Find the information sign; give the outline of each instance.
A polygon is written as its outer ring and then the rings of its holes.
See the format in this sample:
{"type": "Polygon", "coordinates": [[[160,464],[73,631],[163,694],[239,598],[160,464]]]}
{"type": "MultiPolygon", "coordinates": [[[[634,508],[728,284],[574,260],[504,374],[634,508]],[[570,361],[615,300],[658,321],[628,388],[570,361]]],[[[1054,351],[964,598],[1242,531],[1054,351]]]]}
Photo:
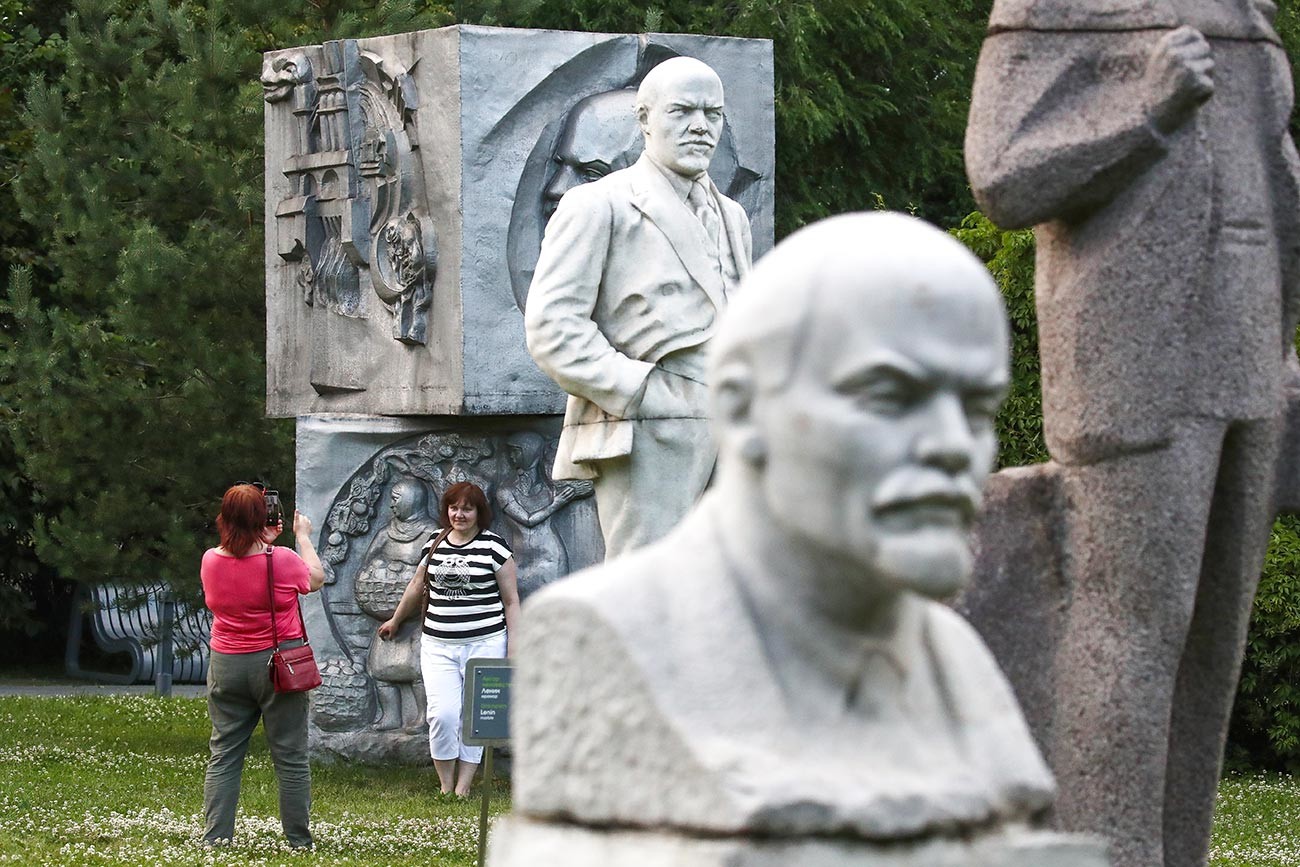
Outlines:
{"type": "Polygon", "coordinates": [[[509,659],[469,659],[466,668],[462,739],[467,745],[498,746],[507,744],[509,740],[509,704],[512,667],[509,659]]]}

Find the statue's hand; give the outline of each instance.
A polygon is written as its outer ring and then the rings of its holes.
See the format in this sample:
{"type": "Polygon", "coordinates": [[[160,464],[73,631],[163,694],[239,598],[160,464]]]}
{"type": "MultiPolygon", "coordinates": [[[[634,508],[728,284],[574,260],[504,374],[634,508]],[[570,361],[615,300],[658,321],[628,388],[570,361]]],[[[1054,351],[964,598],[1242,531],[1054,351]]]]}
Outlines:
{"type": "Polygon", "coordinates": [[[295,536],[307,536],[309,539],[313,530],[313,525],[310,519],[295,509],[293,519],[293,529],[295,536]]]}
{"type": "Polygon", "coordinates": [[[1170,133],[1190,119],[1198,107],[1214,93],[1215,87],[1212,74],[1215,65],[1209,43],[1199,31],[1189,26],[1183,26],[1164,35],[1157,43],[1149,57],[1144,78],[1152,95],[1150,114],[1152,121],[1161,132],[1170,133]]]}
{"type": "Polygon", "coordinates": [[[680,414],[681,399],[674,392],[670,385],[670,378],[675,376],[656,366],[647,377],[640,404],[636,416],[642,419],[673,418],[680,414]]]}

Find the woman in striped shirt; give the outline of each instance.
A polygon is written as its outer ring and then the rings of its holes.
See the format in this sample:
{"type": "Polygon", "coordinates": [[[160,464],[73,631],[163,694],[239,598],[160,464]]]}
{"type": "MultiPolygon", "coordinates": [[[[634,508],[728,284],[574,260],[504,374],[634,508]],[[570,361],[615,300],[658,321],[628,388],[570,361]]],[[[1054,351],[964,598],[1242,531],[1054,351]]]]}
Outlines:
{"type": "Polygon", "coordinates": [[[396,634],[399,624],[417,611],[427,590],[421,649],[421,669],[425,688],[430,750],[443,792],[466,797],[482,756],[482,747],[467,746],[461,742],[462,695],[466,664],[470,658],[503,658],[507,653],[507,637],[518,621],[519,603],[514,559],[505,539],[488,528],[493,517],[484,492],[475,484],[463,482],[448,487],[440,502],[441,532],[424,545],[418,567],[392,618],[379,627],[379,636],[386,640],[396,634]]]}

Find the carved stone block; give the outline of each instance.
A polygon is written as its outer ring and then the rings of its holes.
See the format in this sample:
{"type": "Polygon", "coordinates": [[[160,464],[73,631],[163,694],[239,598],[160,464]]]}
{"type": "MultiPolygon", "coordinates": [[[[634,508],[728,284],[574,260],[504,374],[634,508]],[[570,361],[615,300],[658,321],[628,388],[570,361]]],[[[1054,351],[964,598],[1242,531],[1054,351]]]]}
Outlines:
{"type": "Polygon", "coordinates": [[[546,219],[563,191],[618,167],[641,146],[632,105],[635,83],[656,62],[679,53],[700,58],[719,72],[727,91],[726,128],[711,172],[720,189],[744,205],[752,222],[755,258],[771,247],[773,228],[774,119],[772,53],[769,41],[666,34],[620,35],[461,26],[268,52],[263,71],[266,105],[266,259],[268,326],[268,412],[272,417],[334,412],[398,415],[494,415],[562,412],[565,395],[534,365],[525,347],[522,312],[546,219]]]}
{"type": "Polygon", "coordinates": [[[436,532],[439,497],[448,485],[465,479],[477,483],[487,493],[494,516],[490,526],[508,540],[516,558],[522,596],[572,571],[601,561],[603,550],[589,483],[551,482],[548,471],[560,428],[558,418],[468,419],[322,417],[298,421],[297,505],[320,527],[316,543],[328,575],[323,589],[304,598],[304,615],[322,672],[323,685],[312,693],[311,742],[314,753],[362,761],[428,763],[428,750],[419,651],[422,618],[409,619],[393,641],[376,638],[378,624],[390,616],[416,569],[421,546],[436,532]]]}

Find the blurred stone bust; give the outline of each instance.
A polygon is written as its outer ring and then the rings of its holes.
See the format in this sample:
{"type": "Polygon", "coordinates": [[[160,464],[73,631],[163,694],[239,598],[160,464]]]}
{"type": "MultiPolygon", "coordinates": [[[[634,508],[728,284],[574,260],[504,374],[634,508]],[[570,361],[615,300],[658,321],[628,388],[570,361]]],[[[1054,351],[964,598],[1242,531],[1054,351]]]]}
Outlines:
{"type": "MultiPolygon", "coordinates": [[[[530,603],[519,651],[515,720],[515,810],[544,828],[564,825],[667,830],[688,837],[837,842],[834,846],[905,845],[940,836],[960,853],[995,838],[999,847],[1035,822],[1052,801],[1053,784],[1007,684],[981,640],[961,618],[938,601],[960,587],[972,569],[968,533],[997,450],[993,418],[1008,385],[1008,327],[998,290],[979,261],[948,235],[911,217],[878,213],[845,215],[813,225],[788,238],[754,268],[715,339],[710,369],[713,425],[719,452],[717,478],[700,503],[665,539],[540,592],[530,603]]],[[[888,864],[1101,864],[1097,849],[1036,838],[1030,859],[889,860],[888,864]]]]}

